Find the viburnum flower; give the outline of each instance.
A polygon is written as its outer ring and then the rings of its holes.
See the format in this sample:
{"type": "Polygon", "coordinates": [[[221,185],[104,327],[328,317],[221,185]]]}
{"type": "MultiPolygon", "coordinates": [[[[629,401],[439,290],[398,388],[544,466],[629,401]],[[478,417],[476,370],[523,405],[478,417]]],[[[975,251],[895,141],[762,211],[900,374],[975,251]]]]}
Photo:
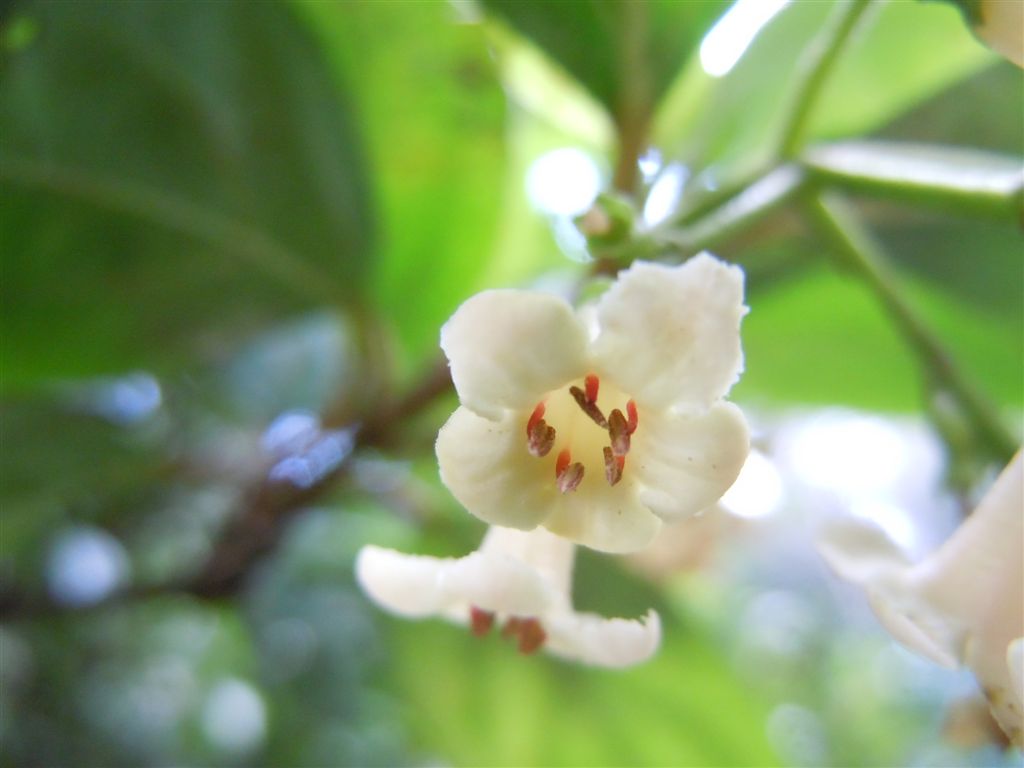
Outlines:
{"type": "Polygon", "coordinates": [[[539,526],[595,549],[614,552],[636,551],[651,541],[663,521],[673,521],[710,507],[735,481],[749,450],[748,428],[740,409],[722,399],[737,379],[743,364],[738,325],[744,313],[742,271],[703,253],[676,267],[636,261],[594,304],[577,311],[558,296],[523,290],[491,290],[475,295],[462,304],[441,330],[441,342],[461,404],[439,432],[436,448],[442,480],[465,508],[490,524],[526,530],[539,526]]]}
{"type": "Polygon", "coordinates": [[[851,522],[828,532],[818,548],[838,575],[865,587],[873,609],[886,629],[901,643],[947,668],[965,664],[974,672],[998,722],[1014,744],[1024,748],[1024,463],[1019,452],[982,500],[977,509],[939,549],[918,564],[912,564],[895,544],[871,524],[851,522]]]}
{"type": "Polygon", "coordinates": [[[361,549],[356,562],[356,577],[366,593],[384,608],[403,617],[418,618],[437,615],[470,627],[474,635],[486,635],[496,624],[505,638],[514,638],[521,653],[530,654],[542,648],[559,656],[597,666],[624,667],[647,660],[660,644],[660,618],[651,610],[642,620],[606,619],[593,614],[573,612],[571,601],[571,581],[575,544],[540,528],[527,532],[491,526],[478,550],[462,558],[439,558],[406,554],[370,545],[361,549]]]}

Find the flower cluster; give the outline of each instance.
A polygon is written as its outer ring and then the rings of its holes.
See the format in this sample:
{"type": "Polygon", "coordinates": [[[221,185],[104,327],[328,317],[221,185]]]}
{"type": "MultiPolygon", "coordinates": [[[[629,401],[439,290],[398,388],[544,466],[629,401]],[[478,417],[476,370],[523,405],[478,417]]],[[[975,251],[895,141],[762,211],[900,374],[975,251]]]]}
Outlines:
{"type": "Polygon", "coordinates": [[[970,516],[946,543],[924,561],[912,564],[893,542],[867,523],[850,521],[829,531],[818,546],[826,560],[839,575],[864,587],[875,613],[889,632],[904,645],[941,665],[951,668],[963,663],[974,672],[998,722],[1014,744],[1024,748],[1024,460],[1019,452],[970,516]]]}
{"type": "Polygon", "coordinates": [[[712,506],[734,482],[749,452],[749,431],[740,409],[723,400],[744,366],[738,329],[744,313],[742,271],[703,253],[678,267],[636,261],[596,303],[577,310],[560,297],[533,291],[497,290],[476,294],[459,307],[440,333],[461,405],[439,431],[436,447],[442,481],[469,512],[492,526],[479,551],[459,559],[423,558],[367,546],[360,554],[356,573],[365,591],[385,608],[404,616],[442,615],[484,633],[496,623],[527,654],[543,646],[553,653],[597,665],[622,666],[645,660],[658,646],[661,625],[653,611],[641,622],[573,613],[570,592],[574,544],[617,553],[637,551],[650,543],[664,521],[676,521],[712,506]]]}

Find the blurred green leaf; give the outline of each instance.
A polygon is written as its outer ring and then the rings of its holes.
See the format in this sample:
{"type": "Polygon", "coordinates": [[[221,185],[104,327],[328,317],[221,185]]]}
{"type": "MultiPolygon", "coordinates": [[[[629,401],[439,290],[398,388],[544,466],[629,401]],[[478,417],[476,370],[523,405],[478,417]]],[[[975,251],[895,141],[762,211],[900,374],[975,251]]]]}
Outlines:
{"type": "Polygon", "coordinates": [[[37,35],[22,48],[5,52],[0,87],[0,207],[3,211],[0,234],[5,246],[4,387],[21,389],[41,379],[144,367],[161,370],[187,361],[196,350],[217,354],[232,337],[308,305],[351,301],[368,271],[372,215],[358,139],[339,90],[318,49],[286,5],[236,2],[38,3],[19,5],[17,19],[31,19],[37,35]]]}
{"type": "MultiPolygon", "coordinates": [[[[822,404],[840,404],[882,410],[919,410],[923,392],[920,374],[905,346],[874,297],[854,279],[823,266],[762,291],[753,288],[748,300],[753,309],[742,325],[746,370],[734,393],[736,398],[750,402],[822,404]]],[[[951,352],[968,376],[980,380],[985,392],[999,403],[1019,407],[1022,401],[1021,383],[1024,379],[1024,361],[1012,352],[1024,346],[1024,328],[951,297],[904,273],[900,282],[910,301],[951,352]]]]}
{"type": "MultiPolygon", "coordinates": [[[[811,116],[808,138],[815,139],[855,135],[881,126],[918,103],[994,61],[994,56],[975,41],[953,8],[936,4],[891,2],[877,4],[840,58],[811,116]]],[[[788,4],[759,34],[735,67],[718,81],[701,72],[692,72],[669,96],[656,123],[656,142],[687,163],[702,168],[718,162],[753,164],[770,149],[783,120],[780,106],[786,103],[800,58],[832,10],[833,3],[799,2],[788,4]]]]}
{"type": "Polygon", "coordinates": [[[646,125],[657,103],[708,30],[730,4],[722,0],[652,0],[645,2],[586,0],[565,0],[553,3],[540,0],[483,0],[483,5],[505,17],[520,31],[535,42],[587,88],[607,109],[621,130],[624,125],[646,125]]]}
{"type": "Polygon", "coordinates": [[[767,707],[734,675],[714,642],[696,626],[669,625],[660,651],[651,662],[626,670],[605,670],[574,666],[543,655],[524,657],[495,635],[482,639],[438,621],[394,623],[391,644],[395,681],[408,707],[409,728],[420,745],[448,756],[458,765],[633,766],[769,766],[778,764],[763,734],[767,707]]]}
{"type": "Polygon", "coordinates": [[[463,299],[477,287],[480,276],[488,269],[500,214],[505,175],[505,101],[481,24],[458,23],[453,7],[445,3],[299,3],[298,8],[325,45],[339,71],[359,73],[353,87],[368,138],[382,220],[380,251],[372,276],[371,293],[386,320],[414,359],[436,352],[439,326],[463,299]]]}

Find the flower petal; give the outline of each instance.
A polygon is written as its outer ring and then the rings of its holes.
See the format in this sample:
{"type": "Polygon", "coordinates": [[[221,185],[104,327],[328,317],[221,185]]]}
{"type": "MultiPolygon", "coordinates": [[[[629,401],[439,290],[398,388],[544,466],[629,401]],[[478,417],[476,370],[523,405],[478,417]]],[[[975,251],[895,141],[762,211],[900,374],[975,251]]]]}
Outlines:
{"type": "Polygon", "coordinates": [[[663,520],[672,521],[698,512],[714,504],[736,480],[749,452],[749,431],[741,411],[731,403],[719,402],[703,413],[675,413],[669,412],[641,414],[640,427],[634,435],[627,470],[634,472],[638,483],[643,487],[639,499],[663,520]]]}
{"type": "Polygon", "coordinates": [[[461,305],[441,329],[441,346],[449,360],[454,384],[462,404],[484,417],[495,419],[500,417],[503,409],[521,410],[533,407],[545,393],[586,373],[587,338],[585,331],[567,302],[555,296],[531,291],[493,290],[476,294],[461,305]]]}
{"type": "Polygon", "coordinates": [[[546,649],[555,654],[591,665],[616,668],[634,665],[649,659],[659,647],[661,636],[660,617],[652,609],[642,620],[606,619],[592,614],[567,612],[545,617],[544,626],[548,634],[546,649]]]}
{"type": "Polygon", "coordinates": [[[408,617],[424,617],[442,612],[451,601],[442,587],[441,574],[445,567],[453,561],[449,559],[404,554],[391,549],[368,545],[359,550],[355,565],[356,578],[363,590],[378,604],[391,612],[408,617]]]}
{"type": "Polygon", "coordinates": [[[654,539],[661,527],[661,522],[640,500],[635,482],[625,478],[615,486],[608,486],[603,476],[588,475],[577,489],[556,499],[551,516],[544,522],[544,526],[551,532],[593,549],[613,553],[634,552],[644,548],[654,539]]]}
{"type": "Polygon", "coordinates": [[[525,427],[526,421],[515,414],[507,414],[496,422],[483,418],[460,406],[439,431],[436,448],[442,480],[459,502],[472,514],[485,521],[496,525],[525,530],[537,526],[552,510],[557,492],[550,463],[539,461],[528,453],[525,427]]]}
{"type": "Polygon", "coordinates": [[[441,583],[445,593],[456,598],[460,604],[471,605],[488,611],[517,616],[538,616],[560,597],[535,569],[514,557],[498,553],[486,553],[478,551],[448,564],[441,575],[441,583]]]}
{"type": "Polygon", "coordinates": [[[737,267],[728,265],[707,254],[701,254],[676,267],[636,261],[598,301],[599,332],[592,349],[600,372],[612,378],[622,390],[630,393],[642,407],[664,409],[676,404],[694,404],[705,408],[726,394],[744,367],[739,334],[740,320],[747,311],[743,303],[743,272],[737,267]]]}

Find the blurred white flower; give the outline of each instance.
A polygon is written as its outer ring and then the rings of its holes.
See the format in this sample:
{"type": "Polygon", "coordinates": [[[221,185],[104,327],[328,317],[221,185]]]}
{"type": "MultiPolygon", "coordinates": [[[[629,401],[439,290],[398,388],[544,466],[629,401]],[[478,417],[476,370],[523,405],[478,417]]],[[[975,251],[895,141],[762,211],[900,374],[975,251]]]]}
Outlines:
{"type": "Polygon", "coordinates": [[[865,587],[873,609],[887,630],[904,645],[946,667],[966,664],[976,675],[998,722],[1016,746],[1024,746],[1024,514],[1024,463],[1019,452],[970,516],[944,545],[920,563],[914,564],[881,531],[864,522],[848,522],[828,530],[819,547],[826,560],[840,576],[865,587]]]}
{"type": "Polygon", "coordinates": [[[743,370],[739,328],[743,314],[743,272],[704,253],[677,267],[637,262],[594,304],[577,312],[561,298],[537,292],[509,290],[486,291],[466,300],[442,329],[441,342],[462,404],[440,431],[436,448],[443,482],[471,513],[491,524],[526,530],[542,525],[550,531],[595,549],[617,552],[636,551],[650,542],[664,520],[677,520],[713,505],[734,482],[749,451],[749,431],[740,409],[722,399],[743,370]]]}
{"type": "Polygon", "coordinates": [[[478,550],[460,559],[409,555],[373,546],[363,547],[356,560],[356,577],[366,593],[384,608],[403,617],[418,618],[437,615],[470,627],[475,635],[486,635],[496,623],[505,637],[515,638],[520,651],[528,655],[542,648],[559,656],[597,666],[626,667],[647,660],[660,644],[660,619],[652,609],[642,620],[608,619],[592,614],[574,612],[571,605],[571,578],[575,545],[542,529],[527,532],[491,527],[478,550]]]}

